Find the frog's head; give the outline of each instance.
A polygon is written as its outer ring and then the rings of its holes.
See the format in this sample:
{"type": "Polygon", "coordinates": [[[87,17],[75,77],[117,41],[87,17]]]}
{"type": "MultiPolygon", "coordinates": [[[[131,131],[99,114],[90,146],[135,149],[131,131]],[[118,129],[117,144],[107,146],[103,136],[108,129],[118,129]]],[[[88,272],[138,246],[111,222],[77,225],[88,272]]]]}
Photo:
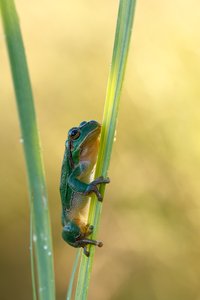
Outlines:
{"type": "Polygon", "coordinates": [[[67,148],[68,146],[72,154],[73,160],[75,163],[80,160],[90,160],[91,162],[96,160],[97,152],[98,152],[99,138],[100,133],[101,129],[101,125],[96,121],[92,120],[87,122],[85,121],[81,122],[79,126],[71,128],[68,133],[68,138],[66,144],[67,148]]]}
{"type": "Polygon", "coordinates": [[[79,247],[77,240],[80,236],[81,235],[81,231],[78,225],[71,221],[70,221],[63,227],[62,236],[65,242],[66,242],[72,246],[75,247],[79,247]]]}

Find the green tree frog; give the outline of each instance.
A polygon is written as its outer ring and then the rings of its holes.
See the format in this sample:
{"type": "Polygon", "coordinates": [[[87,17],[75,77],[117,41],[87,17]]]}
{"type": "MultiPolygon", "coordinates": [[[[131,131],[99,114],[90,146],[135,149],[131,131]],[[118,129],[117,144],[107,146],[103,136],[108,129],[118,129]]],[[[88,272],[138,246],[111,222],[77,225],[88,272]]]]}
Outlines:
{"type": "Polygon", "coordinates": [[[101,176],[92,181],[91,180],[94,167],[96,163],[99,144],[99,138],[101,130],[101,125],[97,122],[92,120],[88,122],[81,122],[79,126],[71,128],[68,133],[68,137],[65,144],[65,150],[61,173],[60,190],[62,206],[62,224],[63,228],[62,235],[63,239],[69,244],[74,247],[83,247],[85,255],[89,257],[89,252],[86,250],[88,243],[102,248],[103,243],[102,242],[90,239],[87,237],[93,232],[93,226],[88,224],[87,221],[89,206],[89,201],[91,193],[95,193],[99,201],[102,201],[102,197],[97,186],[100,184],[106,184],[110,182],[109,178],[105,178],[101,176]]]}

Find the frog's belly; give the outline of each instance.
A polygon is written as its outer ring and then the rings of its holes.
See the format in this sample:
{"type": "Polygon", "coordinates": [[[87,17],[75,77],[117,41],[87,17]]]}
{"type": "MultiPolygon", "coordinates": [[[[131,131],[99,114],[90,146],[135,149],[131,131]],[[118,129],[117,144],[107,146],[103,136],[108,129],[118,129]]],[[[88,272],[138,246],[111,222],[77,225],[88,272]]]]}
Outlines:
{"type": "MultiPolygon", "coordinates": [[[[75,221],[81,228],[81,226],[85,226],[88,222],[88,218],[90,202],[91,197],[87,195],[87,196],[84,195],[80,193],[74,192],[71,203],[71,209],[69,215],[68,215],[70,219],[75,221]]],[[[88,166],[88,167],[84,173],[80,176],[77,178],[81,181],[88,183],[92,181],[94,177],[94,167],[93,165],[89,163],[88,166]]]]}
{"type": "Polygon", "coordinates": [[[79,193],[74,193],[72,201],[72,204],[70,212],[68,215],[68,216],[70,219],[75,221],[76,223],[85,225],[87,224],[89,209],[90,200],[90,196],[86,196],[82,195],[79,193]]]}

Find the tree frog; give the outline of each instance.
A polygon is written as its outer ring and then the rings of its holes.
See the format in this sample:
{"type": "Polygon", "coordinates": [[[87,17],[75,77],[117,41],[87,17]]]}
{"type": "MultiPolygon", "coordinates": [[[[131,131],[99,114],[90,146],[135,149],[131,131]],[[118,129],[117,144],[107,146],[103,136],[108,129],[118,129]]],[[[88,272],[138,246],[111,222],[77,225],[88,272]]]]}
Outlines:
{"type": "Polygon", "coordinates": [[[62,206],[62,224],[63,228],[62,235],[63,239],[69,244],[74,247],[82,247],[86,256],[90,256],[86,248],[88,244],[91,244],[100,247],[104,246],[102,242],[90,239],[87,237],[92,233],[93,229],[92,225],[87,224],[88,211],[89,207],[89,201],[91,193],[95,193],[97,197],[98,201],[102,201],[102,197],[97,186],[100,184],[106,184],[110,182],[109,178],[105,178],[101,176],[92,181],[91,178],[97,158],[99,143],[99,138],[101,130],[101,124],[93,120],[88,122],[85,121],[81,122],[79,126],[71,128],[68,133],[68,137],[65,144],[65,150],[61,173],[60,190],[62,206]]]}

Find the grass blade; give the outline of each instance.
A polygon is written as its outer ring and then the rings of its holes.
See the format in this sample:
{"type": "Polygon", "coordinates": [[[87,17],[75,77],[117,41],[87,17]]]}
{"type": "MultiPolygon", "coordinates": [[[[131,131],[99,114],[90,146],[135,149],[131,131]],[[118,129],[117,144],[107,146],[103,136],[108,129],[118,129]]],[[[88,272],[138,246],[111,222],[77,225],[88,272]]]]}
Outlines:
{"type": "Polygon", "coordinates": [[[32,296],[33,300],[37,300],[37,292],[36,287],[35,274],[36,276],[35,269],[34,257],[33,240],[34,232],[33,227],[34,229],[33,220],[33,208],[31,208],[30,211],[30,255],[31,271],[32,287],[32,296]]]}
{"type": "Polygon", "coordinates": [[[40,300],[51,300],[55,299],[54,277],[52,251],[52,246],[50,225],[48,207],[46,187],[44,175],[44,171],[40,151],[40,145],[33,99],[32,91],[24,49],[23,42],[18,19],[15,7],[13,0],[0,0],[0,5],[7,45],[15,91],[20,122],[22,138],[24,149],[27,170],[29,186],[30,199],[31,201],[30,209],[33,208],[32,213],[34,228],[34,248],[36,252],[36,259],[38,290],[38,295],[40,300]]]}
{"type": "Polygon", "coordinates": [[[73,288],[74,282],[75,277],[78,265],[80,259],[81,249],[77,249],[77,251],[73,267],[72,272],[70,279],[70,280],[67,293],[66,300],[71,300],[73,288]]]}
{"type": "MultiPolygon", "coordinates": [[[[102,129],[98,159],[96,169],[95,178],[101,175],[106,176],[110,161],[111,154],[115,132],[117,118],[119,107],[120,97],[129,47],[136,0],[121,0],[119,6],[117,23],[113,53],[111,67],[108,81],[107,92],[102,125],[102,129]]],[[[90,257],[88,258],[82,254],[76,291],[76,300],[83,300],[87,299],[89,285],[94,255],[95,247],[90,245],[90,257]]],[[[94,232],[91,238],[96,239],[100,216],[102,208],[102,204],[94,199],[96,197],[92,197],[89,216],[89,223],[94,225],[94,232]]],[[[105,186],[101,185],[100,190],[101,194],[104,195],[105,186]]]]}

